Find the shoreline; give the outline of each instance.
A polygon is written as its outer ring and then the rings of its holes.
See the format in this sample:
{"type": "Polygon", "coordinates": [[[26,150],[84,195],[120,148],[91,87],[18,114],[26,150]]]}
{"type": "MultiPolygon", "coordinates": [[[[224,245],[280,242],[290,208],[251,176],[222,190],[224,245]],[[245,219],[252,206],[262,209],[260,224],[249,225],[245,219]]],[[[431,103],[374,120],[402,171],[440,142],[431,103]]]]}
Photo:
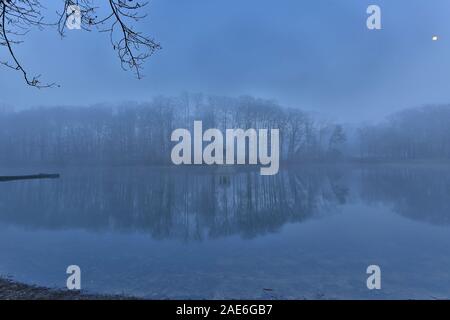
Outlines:
{"type": "Polygon", "coordinates": [[[118,295],[109,295],[93,294],[83,291],[72,291],[59,289],[55,289],[26,284],[3,278],[0,277],[0,300],[132,300],[137,298],[118,295]]]}

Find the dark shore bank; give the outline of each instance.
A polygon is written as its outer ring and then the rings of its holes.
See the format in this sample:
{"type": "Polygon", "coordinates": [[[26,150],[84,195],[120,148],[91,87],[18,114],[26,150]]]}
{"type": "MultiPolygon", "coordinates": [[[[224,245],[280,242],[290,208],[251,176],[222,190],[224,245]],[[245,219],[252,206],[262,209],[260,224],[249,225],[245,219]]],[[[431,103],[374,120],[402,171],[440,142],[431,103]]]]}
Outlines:
{"type": "Polygon", "coordinates": [[[123,300],[134,299],[130,297],[120,296],[97,295],[86,293],[82,291],[81,292],[64,290],[60,290],[23,284],[6,279],[0,278],[0,300],[123,300]]]}

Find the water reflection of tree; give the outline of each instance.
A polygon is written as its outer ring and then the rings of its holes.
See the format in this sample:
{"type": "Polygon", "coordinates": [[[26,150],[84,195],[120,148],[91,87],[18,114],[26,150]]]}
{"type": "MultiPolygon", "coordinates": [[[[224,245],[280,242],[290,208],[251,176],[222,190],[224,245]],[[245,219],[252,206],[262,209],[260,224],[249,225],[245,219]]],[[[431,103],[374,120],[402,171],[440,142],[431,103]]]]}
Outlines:
{"type": "Polygon", "coordinates": [[[37,228],[59,229],[64,228],[78,228],[90,230],[115,230],[123,232],[137,231],[149,233],[156,238],[182,238],[188,240],[198,240],[238,234],[245,237],[254,237],[258,235],[276,231],[286,223],[303,221],[321,212],[332,209],[346,201],[347,189],[342,183],[340,175],[334,172],[320,170],[284,171],[275,176],[265,177],[259,175],[259,171],[244,171],[233,173],[224,180],[223,176],[214,172],[200,170],[196,171],[141,169],[103,169],[95,174],[90,171],[82,174],[68,173],[60,181],[41,181],[0,185],[0,200],[1,206],[0,221],[37,228]]]}
{"type": "Polygon", "coordinates": [[[386,167],[372,168],[362,171],[361,182],[361,195],[364,200],[370,203],[378,202],[392,206],[395,212],[411,219],[422,221],[434,224],[450,224],[450,170],[441,166],[437,166],[433,168],[416,166],[404,167],[396,166],[394,167],[386,167]]]}

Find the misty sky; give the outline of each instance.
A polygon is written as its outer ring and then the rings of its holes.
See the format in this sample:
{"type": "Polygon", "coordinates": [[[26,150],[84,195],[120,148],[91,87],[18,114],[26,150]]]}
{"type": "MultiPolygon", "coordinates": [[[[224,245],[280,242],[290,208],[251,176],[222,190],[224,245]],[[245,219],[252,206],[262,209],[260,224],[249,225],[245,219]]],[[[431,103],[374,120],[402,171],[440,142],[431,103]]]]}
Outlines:
{"type": "MultiPolygon", "coordinates": [[[[42,105],[85,105],[105,102],[140,101],[150,100],[154,95],[177,95],[183,92],[203,92],[207,94],[237,96],[246,94],[277,100],[281,105],[313,111],[341,121],[375,120],[396,110],[428,103],[450,103],[450,0],[370,0],[188,0],[152,0],[146,10],[150,16],[138,26],[162,44],[163,49],[145,63],[145,80],[136,80],[132,72],[124,72],[106,34],[69,31],[63,41],[54,29],[32,32],[25,37],[26,42],[15,49],[23,64],[31,74],[42,74],[42,80],[59,82],[61,88],[39,90],[25,85],[20,73],[0,66],[0,103],[21,108],[42,105]],[[369,4],[381,5],[383,31],[369,31],[366,27],[366,9],[369,4]],[[441,38],[436,42],[431,40],[436,33],[441,38]]],[[[55,7],[50,7],[47,12],[55,17],[55,7]]],[[[4,47],[0,47],[2,61],[5,56],[4,47]]]]}

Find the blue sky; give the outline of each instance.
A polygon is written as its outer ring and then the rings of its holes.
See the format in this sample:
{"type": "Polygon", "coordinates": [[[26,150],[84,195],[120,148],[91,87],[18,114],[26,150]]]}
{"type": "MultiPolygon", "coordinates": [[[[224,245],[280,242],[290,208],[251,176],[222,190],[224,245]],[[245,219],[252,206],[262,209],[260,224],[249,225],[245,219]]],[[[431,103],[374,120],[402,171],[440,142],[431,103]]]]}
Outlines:
{"type": "MultiPolygon", "coordinates": [[[[450,2],[446,0],[423,1],[419,0],[277,0],[152,0],[146,10],[149,15],[138,27],[161,43],[163,49],[146,62],[143,80],[137,80],[131,72],[123,72],[106,34],[68,31],[66,39],[61,39],[55,30],[33,31],[24,38],[25,42],[16,48],[18,56],[31,74],[42,74],[42,79],[59,82],[61,88],[39,90],[25,86],[19,73],[0,67],[0,103],[20,108],[41,105],[84,105],[107,102],[146,101],[159,94],[174,95],[184,92],[203,92],[207,94],[237,96],[247,94],[275,100],[283,105],[313,111],[341,121],[375,120],[400,109],[430,103],[450,103],[450,2]],[[382,31],[369,31],[366,27],[366,9],[369,4],[379,4],[382,10],[382,31]],[[430,41],[434,34],[439,35],[439,42],[430,41]]],[[[49,16],[53,15],[56,7],[48,7],[49,16]]],[[[5,57],[4,48],[0,48],[0,57],[5,57]]]]}

